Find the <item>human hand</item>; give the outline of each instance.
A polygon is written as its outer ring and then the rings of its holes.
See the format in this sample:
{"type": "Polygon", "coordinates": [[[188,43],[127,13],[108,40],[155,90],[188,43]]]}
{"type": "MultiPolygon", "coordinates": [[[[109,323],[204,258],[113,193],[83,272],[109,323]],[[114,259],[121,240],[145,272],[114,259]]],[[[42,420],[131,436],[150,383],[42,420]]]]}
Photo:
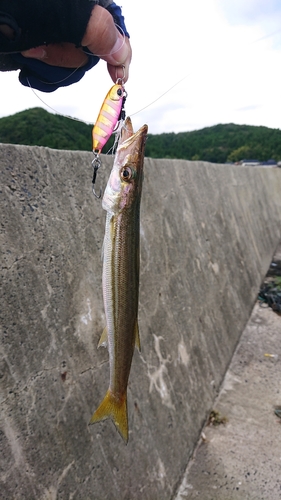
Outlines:
{"type": "MultiPolygon", "coordinates": [[[[126,82],[129,75],[129,67],[131,60],[132,53],[130,43],[128,38],[121,35],[115,26],[114,21],[110,13],[105,9],[99,5],[95,5],[88,23],[81,45],[107,62],[108,71],[114,83],[119,78],[126,82]]],[[[21,52],[24,57],[37,59],[49,65],[70,68],[75,68],[83,66],[87,63],[88,57],[81,47],[77,48],[74,44],[70,43],[44,45],[21,52]]]]}

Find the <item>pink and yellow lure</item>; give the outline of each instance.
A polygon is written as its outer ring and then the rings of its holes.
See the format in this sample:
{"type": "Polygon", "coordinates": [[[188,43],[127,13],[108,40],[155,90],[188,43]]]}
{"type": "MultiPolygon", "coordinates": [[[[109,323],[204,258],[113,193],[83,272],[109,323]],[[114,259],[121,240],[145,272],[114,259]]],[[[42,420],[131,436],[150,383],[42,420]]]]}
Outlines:
{"type": "Polygon", "coordinates": [[[109,139],[113,132],[117,124],[120,119],[120,115],[122,110],[124,99],[126,97],[126,93],[123,84],[116,83],[109,91],[105,98],[101,108],[97,119],[92,131],[93,143],[93,152],[97,154],[101,153],[102,149],[109,139]]]}
{"type": "Polygon", "coordinates": [[[115,85],[111,87],[104,100],[97,119],[92,131],[94,159],[92,163],[94,169],[92,182],[93,186],[93,193],[97,198],[101,198],[101,192],[97,195],[94,187],[96,179],[97,172],[101,164],[99,156],[104,146],[107,142],[116,128],[118,123],[125,119],[125,115],[124,106],[127,95],[126,91],[125,91],[123,82],[120,78],[115,85]]]}

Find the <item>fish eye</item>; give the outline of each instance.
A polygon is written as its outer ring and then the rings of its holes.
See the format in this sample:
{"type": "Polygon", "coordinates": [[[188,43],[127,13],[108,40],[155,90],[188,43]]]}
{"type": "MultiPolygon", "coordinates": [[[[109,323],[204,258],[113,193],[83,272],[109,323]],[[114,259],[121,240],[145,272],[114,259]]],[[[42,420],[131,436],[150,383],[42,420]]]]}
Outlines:
{"type": "Polygon", "coordinates": [[[120,87],[117,91],[117,95],[120,96],[122,96],[122,90],[120,87]]]}
{"type": "Polygon", "coordinates": [[[131,168],[129,167],[122,167],[120,171],[120,174],[121,180],[128,182],[133,176],[133,172],[131,168]]]}

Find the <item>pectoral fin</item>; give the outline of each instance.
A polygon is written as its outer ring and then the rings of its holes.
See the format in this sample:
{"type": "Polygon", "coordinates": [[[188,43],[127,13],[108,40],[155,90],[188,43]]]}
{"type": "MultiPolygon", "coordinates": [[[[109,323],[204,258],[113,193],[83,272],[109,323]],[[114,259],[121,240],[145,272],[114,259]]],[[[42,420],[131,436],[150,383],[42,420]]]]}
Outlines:
{"type": "Polygon", "coordinates": [[[136,320],[135,329],[135,348],[136,346],[139,352],[141,351],[140,339],[139,334],[138,322],[136,320]]]}
{"type": "Polygon", "coordinates": [[[105,327],[103,331],[100,339],[98,344],[98,348],[102,346],[103,347],[107,347],[108,345],[108,334],[107,327],[105,327]]]}

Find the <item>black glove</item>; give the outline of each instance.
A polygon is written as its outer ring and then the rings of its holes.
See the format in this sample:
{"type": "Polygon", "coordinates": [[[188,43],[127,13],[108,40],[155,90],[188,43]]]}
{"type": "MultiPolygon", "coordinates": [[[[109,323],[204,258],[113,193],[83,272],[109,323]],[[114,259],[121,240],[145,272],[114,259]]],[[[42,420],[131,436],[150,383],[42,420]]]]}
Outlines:
{"type": "Polygon", "coordinates": [[[85,32],[92,9],[97,2],[96,0],[0,0],[0,24],[9,26],[13,32],[12,40],[0,32],[0,53],[7,53],[20,52],[38,46],[50,43],[54,43],[69,42],[79,46],[85,32]]]}
{"type": "Polygon", "coordinates": [[[84,50],[88,56],[88,63],[80,68],[63,68],[47,65],[42,61],[22,56],[20,52],[43,44],[69,42],[79,46],[84,35],[94,5],[98,4],[107,9],[112,16],[119,31],[129,37],[121,10],[112,0],[0,0],[0,25],[5,25],[9,27],[14,36],[11,40],[0,31],[0,71],[10,71],[20,69],[19,79],[22,84],[46,92],[51,92],[62,86],[67,86],[80,80],[86,72],[98,63],[99,57],[93,54],[87,49],[84,50]]]}

